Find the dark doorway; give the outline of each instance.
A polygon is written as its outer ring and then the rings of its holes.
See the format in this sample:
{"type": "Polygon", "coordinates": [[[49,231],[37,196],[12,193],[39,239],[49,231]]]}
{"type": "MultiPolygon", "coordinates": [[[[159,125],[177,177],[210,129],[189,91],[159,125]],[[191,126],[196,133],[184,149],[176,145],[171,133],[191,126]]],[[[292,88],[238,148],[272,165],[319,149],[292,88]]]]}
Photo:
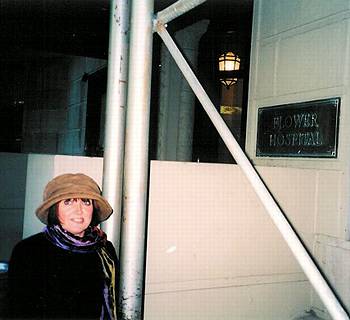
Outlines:
{"type": "Polygon", "coordinates": [[[25,99],[24,97],[30,94],[27,80],[30,75],[29,67],[29,63],[16,60],[9,57],[5,57],[1,55],[0,60],[1,69],[0,80],[1,95],[0,96],[0,117],[1,121],[0,132],[0,152],[11,152],[20,153],[22,148],[23,133],[22,133],[24,109],[25,107],[25,99]]]}
{"type": "Polygon", "coordinates": [[[0,118],[2,122],[0,129],[0,152],[10,152],[19,153],[21,152],[22,136],[23,109],[24,101],[18,100],[20,101],[15,101],[9,102],[5,105],[0,106],[0,118]]]}
{"type": "Polygon", "coordinates": [[[104,132],[105,112],[106,102],[107,74],[107,70],[108,69],[104,68],[90,75],[85,75],[88,82],[87,109],[86,120],[85,147],[85,154],[88,156],[103,156],[104,146],[104,132]]]}
{"type": "MultiPolygon", "coordinates": [[[[249,60],[250,51],[251,15],[246,15],[246,19],[243,21],[236,20],[234,24],[229,18],[224,25],[221,20],[215,20],[211,21],[207,32],[201,39],[199,47],[198,66],[198,77],[203,86],[216,108],[241,147],[244,149],[245,144],[247,104],[248,100],[249,60]],[[219,59],[228,52],[236,54],[240,59],[240,69],[234,72],[234,74],[219,71],[219,59]],[[227,77],[227,79],[235,80],[230,87],[224,84],[223,77],[227,77]]],[[[236,163],[222,140],[217,131],[197,99],[195,111],[195,117],[193,139],[193,153],[192,160],[195,161],[217,163],[236,163]]]]}

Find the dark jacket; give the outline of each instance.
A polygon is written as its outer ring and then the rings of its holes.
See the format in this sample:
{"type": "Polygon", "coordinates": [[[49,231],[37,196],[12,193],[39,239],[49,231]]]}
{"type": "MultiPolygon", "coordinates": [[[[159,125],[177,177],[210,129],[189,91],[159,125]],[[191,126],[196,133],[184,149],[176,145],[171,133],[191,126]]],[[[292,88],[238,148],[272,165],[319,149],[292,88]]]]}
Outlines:
{"type": "MultiPolygon", "coordinates": [[[[103,275],[101,263],[97,253],[75,253],[59,248],[46,239],[42,232],[19,242],[13,250],[9,266],[9,307],[8,316],[12,318],[79,319],[99,319],[103,301],[103,275]]],[[[114,258],[117,266],[117,257],[112,244],[107,241],[107,250],[114,258]]]]}

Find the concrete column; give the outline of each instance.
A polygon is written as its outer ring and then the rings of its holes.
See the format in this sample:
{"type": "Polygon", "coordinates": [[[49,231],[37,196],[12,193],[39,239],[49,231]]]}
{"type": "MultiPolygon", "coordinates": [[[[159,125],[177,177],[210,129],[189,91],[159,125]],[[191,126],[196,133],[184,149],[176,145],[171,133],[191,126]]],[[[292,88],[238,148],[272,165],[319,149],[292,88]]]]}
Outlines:
{"type": "Polygon", "coordinates": [[[170,63],[171,59],[170,54],[167,48],[162,43],[161,48],[161,62],[160,85],[159,110],[158,117],[158,129],[157,152],[157,160],[167,160],[167,137],[168,123],[167,119],[169,102],[170,86],[169,84],[170,80],[170,73],[171,65],[170,63]]]}
{"type": "MultiPolygon", "coordinates": [[[[180,94],[179,113],[177,135],[176,156],[176,160],[181,161],[192,161],[192,150],[193,130],[194,118],[195,96],[188,83],[182,76],[181,78],[181,89],[180,94]]],[[[202,20],[176,33],[175,38],[182,49],[187,61],[194,67],[196,72],[198,58],[198,47],[201,36],[206,32],[209,22],[206,20],[202,20]]]]}
{"type": "MultiPolygon", "coordinates": [[[[168,50],[162,44],[161,61],[160,96],[160,109],[158,125],[157,159],[162,160],[192,161],[192,145],[195,97],[187,82],[180,73],[180,71],[169,54],[168,50]]],[[[187,59],[196,70],[197,66],[198,47],[201,36],[206,32],[209,21],[203,20],[177,32],[175,35],[177,41],[187,59]]]]}

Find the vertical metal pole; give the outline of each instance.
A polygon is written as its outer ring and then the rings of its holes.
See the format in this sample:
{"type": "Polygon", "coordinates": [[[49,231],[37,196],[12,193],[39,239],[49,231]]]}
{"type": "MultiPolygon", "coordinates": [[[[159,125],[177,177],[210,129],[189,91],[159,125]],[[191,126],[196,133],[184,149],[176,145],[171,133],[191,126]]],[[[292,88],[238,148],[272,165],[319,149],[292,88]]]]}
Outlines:
{"type": "Polygon", "coordinates": [[[107,97],[105,132],[105,144],[103,174],[103,193],[110,203],[114,210],[114,213],[109,220],[102,224],[102,227],[106,232],[110,241],[114,244],[115,248],[119,253],[120,226],[122,191],[125,126],[125,114],[127,91],[128,44],[129,16],[130,11],[129,6],[129,0],[113,0],[111,4],[109,45],[108,64],[107,97]]]}
{"type": "Polygon", "coordinates": [[[122,319],[129,319],[136,320],[142,318],[144,269],[146,222],[148,179],[148,156],[150,105],[152,58],[152,42],[153,12],[154,0],[133,0],[131,8],[131,20],[129,68],[128,107],[127,111],[126,132],[124,182],[124,192],[121,240],[120,269],[119,314],[122,319]]]}

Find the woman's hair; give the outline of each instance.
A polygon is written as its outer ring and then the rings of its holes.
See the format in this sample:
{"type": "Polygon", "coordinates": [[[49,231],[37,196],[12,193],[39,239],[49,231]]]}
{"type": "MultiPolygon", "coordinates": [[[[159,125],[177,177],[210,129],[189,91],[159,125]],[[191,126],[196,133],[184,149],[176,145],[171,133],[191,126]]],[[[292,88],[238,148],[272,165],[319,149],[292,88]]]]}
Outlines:
{"type": "MultiPolygon", "coordinates": [[[[60,224],[59,220],[57,215],[58,203],[56,203],[48,209],[48,226],[51,226],[60,224]]],[[[90,226],[97,226],[99,223],[99,221],[96,207],[95,206],[95,202],[93,199],[93,210],[92,219],[90,223],[90,226]]]]}

